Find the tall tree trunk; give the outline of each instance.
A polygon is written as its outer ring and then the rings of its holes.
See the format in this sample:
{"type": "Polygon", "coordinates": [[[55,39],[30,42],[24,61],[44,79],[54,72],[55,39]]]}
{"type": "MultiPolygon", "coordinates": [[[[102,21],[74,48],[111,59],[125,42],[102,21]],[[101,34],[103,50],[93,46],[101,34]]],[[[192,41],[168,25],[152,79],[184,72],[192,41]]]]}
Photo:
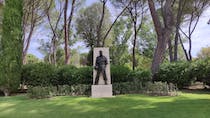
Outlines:
{"type": "Polygon", "coordinates": [[[139,3],[135,2],[134,3],[134,12],[133,14],[132,9],[129,9],[129,12],[132,20],[134,33],[133,45],[132,54],[132,65],[133,63],[132,68],[134,71],[136,66],[137,66],[136,53],[136,47],[137,35],[139,31],[141,28],[143,21],[144,13],[144,9],[142,6],[141,19],[138,19],[138,15],[139,15],[137,11],[138,7],[137,9],[137,4],[139,3]],[[137,22],[140,21],[140,23],[137,28],[137,22]]]}
{"type": "Polygon", "coordinates": [[[159,67],[163,60],[164,56],[167,43],[167,40],[164,39],[164,37],[160,36],[159,35],[157,44],[153,58],[152,65],[152,69],[151,67],[153,75],[159,70],[159,67]]]}
{"type": "MultiPolygon", "coordinates": [[[[61,7],[60,10],[58,18],[56,21],[55,27],[53,27],[51,20],[49,10],[47,13],[47,18],[51,29],[53,34],[53,36],[51,40],[52,45],[51,49],[52,47],[52,62],[55,66],[57,62],[56,56],[57,50],[56,40],[58,37],[56,30],[57,30],[59,22],[61,18],[63,11],[63,10],[61,7]]],[[[49,55],[51,54],[50,52],[49,55]]]]}
{"type": "Polygon", "coordinates": [[[179,29],[181,22],[181,18],[183,11],[184,6],[185,8],[186,0],[179,0],[179,4],[178,11],[176,19],[176,29],[174,43],[174,59],[172,60],[177,61],[178,59],[178,50],[179,38],[180,34],[179,33],[179,29]]]}
{"type": "Polygon", "coordinates": [[[23,50],[22,57],[22,61],[24,62],[22,62],[25,66],[26,62],[26,58],[27,52],[29,48],[32,36],[32,35],[34,31],[34,26],[31,26],[31,28],[29,34],[29,35],[26,40],[26,44],[22,47],[26,46],[25,47],[23,50]]]}
{"type": "Polygon", "coordinates": [[[178,35],[179,31],[178,32],[176,28],[176,31],[174,43],[174,54],[173,61],[177,61],[178,59],[178,42],[179,36],[178,38],[179,33],[178,35]]]}
{"type": "Polygon", "coordinates": [[[157,11],[155,8],[155,6],[153,0],[148,0],[149,7],[153,21],[156,33],[157,33],[157,40],[158,40],[154,55],[152,63],[152,68],[151,66],[152,74],[154,75],[158,72],[160,64],[161,64],[164,58],[163,58],[165,53],[167,42],[170,37],[172,31],[173,21],[172,6],[172,4],[173,0],[167,0],[164,6],[163,11],[163,18],[164,26],[162,26],[162,25],[159,18],[157,11]]]}
{"type": "Polygon", "coordinates": [[[171,39],[168,39],[168,44],[169,54],[169,58],[170,62],[173,62],[174,60],[173,53],[173,49],[171,39]]]}
{"type": "Polygon", "coordinates": [[[186,59],[186,60],[190,61],[188,55],[187,50],[185,48],[182,40],[180,34],[178,34],[178,36],[180,43],[185,55],[186,59]]]}
{"type": "Polygon", "coordinates": [[[57,59],[56,53],[57,55],[57,50],[56,46],[57,48],[56,43],[56,37],[53,37],[52,39],[53,45],[52,50],[53,58],[52,62],[55,66],[57,62],[57,60],[56,57],[57,59]]]}
{"type": "Polygon", "coordinates": [[[65,0],[64,15],[64,38],[65,44],[64,44],[65,58],[65,64],[69,64],[70,63],[69,58],[69,50],[68,45],[69,35],[67,34],[69,34],[68,30],[69,32],[67,21],[67,16],[68,4],[68,0],[65,0]]]}
{"type": "Polygon", "coordinates": [[[192,56],[191,52],[192,48],[192,40],[190,36],[189,41],[189,51],[188,49],[189,60],[192,61],[192,56]]]}
{"type": "Polygon", "coordinates": [[[136,43],[137,35],[136,22],[134,22],[134,34],[133,47],[133,51],[132,56],[133,54],[132,58],[133,56],[132,60],[133,64],[132,67],[132,68],[134,71],[137,64],[136,63],[136,43]]]}
{"type": "MultiPolygon", "coordinates": [[[[72,41],[70,39],[70,33],[71,25],[73,17],[75,6],[75,4],[76,0],[72,0],[72,5],[71,3],[72,7],[71,5],[71,11],[68,19],[69,19],[67,26],[68,24],[68,29],[67,27],[68,31],[68,35],[67,33],[68,37],[68,40],[72,41]]],[[[70,62],[70,48],[68,48],[68,61],[67,59],[68,63],[67,61],[68,65],[70,62]]]]}
{"type": "Polygon", "coordinates": [[[103,5],[102,10],[101,18],[98,25],[97,34],[97,43],[96,41],[97,45],[96,43],[97,47],[104,47],[104,46],[103,42],[100,42],[104,39],[100,39],[103,37],[101,35],[101,31],[103,23],[105,13],[105,9],[107,0],[102,0],[103,5]]]}
{"type": "MultiPolygon", "coordinates": [[[[26,35],[25,36],[26,32],[25,26],[24,28],[23,26],[23,31],[25,31],[24,34],[25,32],[23,39],[23,46],[22,59],[22,63],[25,64],[26,64],[26,58],[27,52],[29,48],[32,36],[34,32],[35,25],[36,21],[34,18],[34,10],[31,15],[31,23],[29,33],[27,38],[25,37],[26,35]]],[[[34,9],[34,7],[32,4],[32,9],[34,9]]],[[[24,19],[22,20],[26,20],[28,19],[24,19]]],[[[26,22],[28,21],[23,21],[26,22]]]]}

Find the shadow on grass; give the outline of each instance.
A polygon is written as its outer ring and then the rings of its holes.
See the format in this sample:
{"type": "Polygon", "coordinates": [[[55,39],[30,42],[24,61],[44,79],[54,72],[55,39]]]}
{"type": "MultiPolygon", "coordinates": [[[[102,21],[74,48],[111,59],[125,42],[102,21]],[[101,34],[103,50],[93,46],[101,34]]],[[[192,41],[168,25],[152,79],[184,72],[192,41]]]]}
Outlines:
{"type": "Polygon", "coordinates": [[[57,97],[50,99],[44,99],[40,100],[30,99],[24,96],[19,96],[4,98],[0,98],[0,118],[209,118],[210,114],[210,95],[203,96],[199,95],[194,96],[190,95],[174,97],[155,97],[140,95],[123,95],[112,98],[108,98],[96,99],[84,97],[71,97],[67,96],[63,97],[57,97]]]}
{"type": "Polygon", "coordinates": [[[183,89],[182,92],[186,93],[197,94],[210,94],[210,89],[193,89],[195,90],[191,89],[192,90],[187,89],[183,89]]]}

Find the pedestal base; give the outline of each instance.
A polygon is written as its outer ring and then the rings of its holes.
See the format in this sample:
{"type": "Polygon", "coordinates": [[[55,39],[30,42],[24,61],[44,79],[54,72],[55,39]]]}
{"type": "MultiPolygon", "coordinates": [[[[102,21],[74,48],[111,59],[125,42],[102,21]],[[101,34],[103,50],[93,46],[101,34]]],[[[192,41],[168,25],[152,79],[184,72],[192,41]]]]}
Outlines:
{"type": "Polygon", "coordinates": [[[92,85],[91,88],[91,97],[96,98],[108,97],[112,97],[112,85],[111,84],[109,85],[92,85]]]}

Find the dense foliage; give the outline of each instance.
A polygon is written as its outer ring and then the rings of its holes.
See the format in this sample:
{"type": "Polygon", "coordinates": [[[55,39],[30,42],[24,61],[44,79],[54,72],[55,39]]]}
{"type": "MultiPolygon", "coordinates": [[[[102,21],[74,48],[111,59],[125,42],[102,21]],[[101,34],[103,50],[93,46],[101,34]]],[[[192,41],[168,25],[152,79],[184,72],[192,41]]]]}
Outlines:
{"type": "MultiPolygon", "coordinates": [[[[210,76],[210,62],[209,58],[204,60],[195,60],[191,62],[186,62],[166,63],[162,64],[159,71],[156,75],[156,81],[163,81],[161,82],[157,82],[151,83],[151,72],[147,70],[139,70],[131,71],[128,67],[122,66],[111,66],[111,76],[113,87],[113,93],[116,94],[141,93],[145,93],[151,95],[177,95],[176,90],[177,92],[177,87],[182,88],[187,86],[196,81],[201,81],[207,84],[210,84],[209,78],[210,76]]],[[[22,82],[30,86],[29,95],[32,97],[38,98],[60,95],[90,95],[90,86],[92,82],[93,74],[93,67],[82,67],[78,68],[73,66],[66,66],[56,67],[52,65],[43,63],[39,63],[37,64],[32,64],[24,65],[22,76],[22,82]],[[43,93],[39,91],[43,91],[43,93]]]]}
{"type": "MultiPolygon", "coordinates": [[[[43,63],[38,63],[36,64],[28,64],[23,66],[22,77],[22,83],[32,86],[47,86],[51,85],[55,86],[62,85],[73,85],[82,84],[91,85],[93,76],[93,68],[88,66],[86,67],[81,67],[79,68],[69,65],[58,67],[57,68],[54,66],[49,64],[43,63]]],[[[149,71],[141,70],[131,71],[128,67],[122,66],[111,66],[111,73],[112,83],[128,82],[136,80],[146,81],[150,80],[151,76],[151,75],[149,71]]]]}
{"type": "Polygon", "coordinates": [[[160,69],[157,75],[156,81],[160,81],[172,83],[177,84],[177,85],[179,88],[183,88],[185,86],[189,85],[191,83],[192,77],[190,67],[190,63],[186,62],[178,62],[176,63],[165,63],[160,66],[160,69]]]}
{"type": "Polygon", "coordinates": [[[6,94],[4,95],[9,95],[11,91],[18,88],[20,80],[20,76],[22,63],[22,49],[23,45],[22,40],[22,24],[23,8],[22,6],[23,0],[5,0],[5,3],[3,11],[3,23],[2,27],[3,31],[2,32],[2,36],[0,42],[0,69],[0,89],[6,94]]]}
{"type": "Polygon", "coordinates": [[[206,59],[202,60],[195,60],[191,62],[182,62],[170,63],[166,63],[162,64],[159,71],[156,75],[156,81],[162,81],[170,83],[172,83],[176,84],[179,88],[182,88],[189,85],[193,82],[196,81],[200,81],[205,83],[206,84],[210,85],[210,59],[206,59]]]}
{"type": "Polygon", "coordinates": [[[39,63],[35,64],[31,64],[25,65],[23,66],[22,77],[22,83],[27,84],[25,85],[36,86],[48,86],[52,84],[50,83],[57,83],[56,79],[57,74],[55,73],[56,71],[54,66],[50,64],[42,63],[39,63]]]}

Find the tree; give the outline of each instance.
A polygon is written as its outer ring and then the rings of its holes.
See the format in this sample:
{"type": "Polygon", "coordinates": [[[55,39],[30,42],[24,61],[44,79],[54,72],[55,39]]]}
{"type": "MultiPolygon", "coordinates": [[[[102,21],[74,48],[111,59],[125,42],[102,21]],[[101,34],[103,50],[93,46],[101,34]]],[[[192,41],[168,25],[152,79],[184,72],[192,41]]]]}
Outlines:
{"type": "Polygon", "coordinates": [[[22,28],[23,4],[23,0],[5,0],[5,4],[3,12],[3,29],[1,43],[2,51],[0,54],[0,89],[4,92],[5,96],[9,96],[11,91],[17,89],[19,85],[21,75],[22,59],[22,50],[23,46],[22,39],[22,28]]]}
{"type": "Polygon", "coordinates": [[[50,52],[49,52],[51,56],[50,55],[51,60],[50,58],[52,64],[57,65],[57,58],[56,54],[58,49],[60,49],[62,44],[64,44],[64,50],[68,53],[63,54],[67,56],[64,57],[68,57],[68,64],[70,60],[70,46],[71,46],[75,43],[76,39],[75,35],[74,34],[74,21],[73,17],[76,12],[77,14],[78,8],[79,10],[81,5],[82,6],[85,1],[79,0],[67,1],[65,0],[53,0],[52,4],[46,15],[47,15],[46,22],[47,20],[48,24],[44,26],[46,26],[46,30],[48,30],[50,31],[50,35],[48,36],[50,41],[48,41],[50,44],[50,52]],[[66,30],[66,34],[65,36],[65,32],[66,30]],[[66,45],[66,49],[65,47],[66,45]]]}
{"type": "Polygon", "coordinates": [[[41,62],[41,60],[38,60],[40,59],[35,56],[36,55],[31,54],[27,54],[26,59],[26,64],[32,64],[41,62]]]}
{"type": "Polygon", "coordinates": [[[157,41],[155,39],[157,38],[155,33],[154,28],[152,24],[152,21],[148,19],[142,24],[142,26],[141,30],[138,34],[138,35],[140,39],[141,40],[137,40],[137,46],[136,46],[138,51],[136,52],[143,56],[148,58],[152,59],[154,53],[155,45],[156,43],[157,45],[157,41]]]}
{"type": "Polygon", "coordinates": [[[158,12],[156,8],[153,0],[148,0],[148,3],[151,14],[155,29],[157,36],[157,46],[156,46],[153,58],[151,70],[152,70],[153,76],[159,69],[159,67],[163,60],[165,52],[168,39],[170,39],[170,35],[171,36],[174,23],[173,20],[174,19],[173,16],[172,8],[173,4],[173,0],[167,0],[160,5],[161,6],[162,6],[161,10],[162,14],[161,16],[163,20],[162,21],[164,23],[161,23],[161,21],[160,17],[158,16],[158,12]]]}
{"type": "MultiPolygon", "coordinates": [[[[103,44],[102,40],[96,37],[98,37],[97,31],[98,33],[98,22],[100,22],[99,19],[101,18],[101,14],[103,9],[102,10],[102,5],[99,3],[94,3],[94,4],[86,8],[81,10],[79,15],[77,18],[76,23],[76,27],[77,33],[83,40],[87,46],[88,47],[92,48],[95,47],[100,47],[100,44],[103,44]]],[[[111,24],[110,15],[110,13],[106,7],[105,8],[104,15],[104,19],[100,31],[101,29],[100,37],[102,37],[104,36],[104,32],[108,29],[111,24]]],[[[105,41],[105,46],[109,45],[111,43],[107,44],[105,41]]]]}
{"type": "MultiPolygon", "coordinates": [[[[172,53],[172,46],[171,41],[170,39],[168,43],[169,49],[170,61],[177,61],[178,59],[178,49],[179,39],[182,46],[183,46],[182,40],[180,40],[180,34],[179,29],[181,25],[182,21],[183,23],[183,18],[184,14],[183,16],[184,9],[186,5],[186,0],[179,0],[178,3],[178,7],[176,11],[176,15],[175,28],[174,44],[174,50],[172,53]]],[[[184,52],[186,52],[185,49],[184,52]]]]}
{"type": "Polygon", "coordinates": [[[73,17],[74,13],[76,0],[71,0],[71,9],[69,17],[69,19],[67,19],[68,7],[68,0],[65,0],[64,15],[64,43],[65,59],[65,64],[69,64],[70,62],[69,58],[70,58],[69,50],[69,46],[67,45],[69,45],[70,35],[70,30],[73,17]]]}
{"type": "MultiPolygon", "coordinates": [[[[82,40],[83,40],[87,47],[91,48],[90,49],[88,56],[88,65],[92,65],[93,48],[96,47],[100,47],[102,43],[103,44],[105,44],[102,46],[110,46],[112,41],[112,39],[110,36],[111,35],[109,32],[109,35],[106,39],[106,41],[101,39],[97,38],[99,34],[98,33],[98,25],[100,21],[98,20],[101,18],[101,14],[103,10],[103,8],[101,4],[99,3],[95,3],[90,6],[84,9],[81,9],[80,12],[79,16],[76,19],[76,29],[77,33],[82,40]]],[[[102,24],[100,31],[100,37],[104,37],[106,32],[109,28],[111,25],[110,13],[108,9],[105,6],[104,11],[104,16],[102,24]]]]}
{"type": "Polygon", "coordinates": [[[0,54],[2,49],[1,50],[1,45],[2,31],[2,27],[3,13],[3,1],[0,1],[0,54]]]}
{"type": "Polygon", "coordinates": [[[82,66],[86,66],[88,64],[88,60],[87,59],[88,53],[81,53],[80,56],[80,65],[82,66]]]}
{"type": "Polygon", "coordinates": [[[47,20],[48,22],[53,35],[52,35],[50,48],[49,53],[52,53],[53,56],[51,57],[50,55],[50,59],[52,63],[52,64],[56,65],[57,63],[56,53],[59,45],[61,44],[62,35],[61,31],[62,32],[64,28],[63,27],[60,22],[61,22],[62,18],[62,15],[64,11],[64,6],[62,0],[57,0],[59,1],[54,1],[47,13],[47,20]]]}
{"type": "Polygon", "coordinates": [[[112,45],[110,48],[110,57],[112,61],[110,62],[114,65],[123,65],[129,62],[130,61],[128,57],[129,54],[128,49],[128,41],[130,38],[132,34],[132,25],[128,20],[124,20],[122,17],[118,22],[117,21],[113,28],[113,38],[116,40],[113,40],[112,45]]]}
{"type": "Polygon", "coordinates": [[[51,47],[52,47],[50,42],[45,41],[44,39],[39,39],[41,40],[38,40],[40,44],[40,46],[38,48],[39,52],[43,54],[44,55],[45,55],[44,61],[50,63],[52,62],[51,53],[51,47]]]}
{"type": "Polygon", "coordinates": [[[51,6],[52,2],[52,0],[48,1],[50,0],[24,0],[23,3],[24,3],[23,6],[23,28],[22,26],[23,30],[23,50],[22,54],[23,58],[23,64],[25,64],[25,59],[27,54],[28,48],[29,50],[31,40],[36,28],[41,25],[44,20],[45,15],[46,17],[46,12],[48,11],[50,6],[51,6]]]}
{"type": "MultiPolygon", "coordinates": [[[[185,24],[184,25],[188,27],[187,30],[188,31],[184,31],[180,26],[179,29],[183,35],[187,38],[189,43],[188,50],[188,52],[185,48],[183,44],[182,45],[183,51],[184,49],[185,55],[187,60],[190,61],[192,60],[192,53],[191,55],[192,47],[192,35],[194,32],[199,21],[202,14],[206,9],[207,8],[209,7],[210,3],[210,1],[208,0],[187,0],[185,9],[183,10],[185,11],[184,14],[185,17],[184,18],[185,24]]],[[[180,38],[180,42],[182,43],[181,36],[180,38]]]]}
{"type": "Polygon", "coordinates": [[[132,1],[126,0],[113,0],[113,5],[117,8],[126,8],[125,12],[125,15],[129,17],[130,18],[133,25],[133,37],[132,46],[133,44],[132,51],[132,61],[133,65],[132,67],[134,71],[135,69],[136,65],[137,67],[136,59],[135,54],[136,56],[136,49],[137,37],[138,33],[141,28],[143,21],[145,12],[147,11],[146,8],[146,1],[144,0],[130,0],[132,1]],[[129,5],[126,7],[127,3],[129,5]]]}
{"type": "Polygon", "coordinates": [[[209,58],[210,56],[210,47],[203,47],[197,55],[199,59],[200,58],[202,59],[209,58]]]}

